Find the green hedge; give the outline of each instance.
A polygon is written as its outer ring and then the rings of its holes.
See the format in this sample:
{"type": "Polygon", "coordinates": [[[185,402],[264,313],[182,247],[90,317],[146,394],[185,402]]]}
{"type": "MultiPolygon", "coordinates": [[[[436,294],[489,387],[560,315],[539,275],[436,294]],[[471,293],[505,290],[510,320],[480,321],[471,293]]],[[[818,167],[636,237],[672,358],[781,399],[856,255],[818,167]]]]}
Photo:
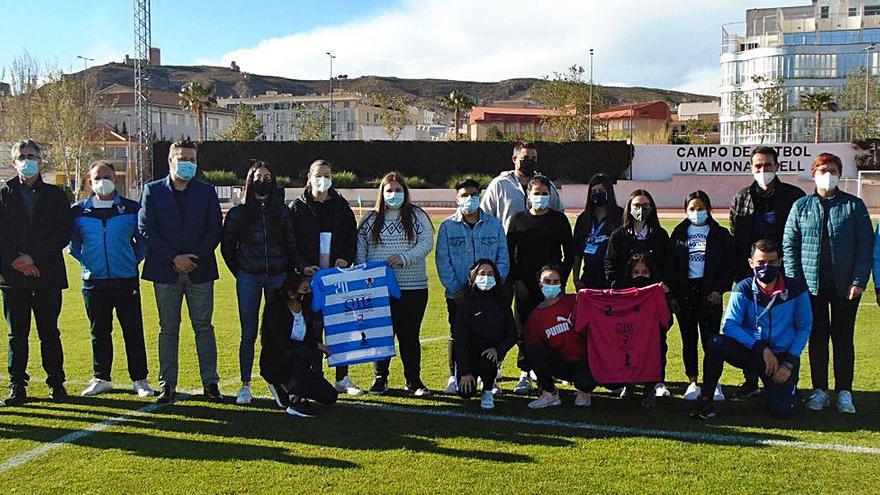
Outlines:
{"type": "Polygon", "coordinates": [[[203,170],[203,180],[206,182],[215,186],[228,186],[243,185],[245,180],[240,179],[233,171],[227,170],[203,170]]]}
{"type": "Polygon", "coordinates": [[[455,188],[456,184],[468,178],[476,180],[480,185],[482,189],[486,189],[489,184],[493,179],[493,177],[487,174],[474,173],[459,174],[449,177],[446,185],[451,189],[455,188]]]}

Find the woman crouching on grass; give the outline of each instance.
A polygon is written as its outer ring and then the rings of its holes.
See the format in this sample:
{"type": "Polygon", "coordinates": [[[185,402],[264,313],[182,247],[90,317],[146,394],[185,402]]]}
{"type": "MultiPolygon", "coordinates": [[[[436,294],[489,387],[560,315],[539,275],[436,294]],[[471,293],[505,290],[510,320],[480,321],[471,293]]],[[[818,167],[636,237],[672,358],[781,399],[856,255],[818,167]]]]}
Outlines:
{"type": "Polygon", "coordinates": [[[313,314],[309,307],[302,302],[303,296],[310,292],[309,279],[297,274],[290,274],[282,286],[270,299],[263,314],[261,337],[260,373],[269,385],[269,389],[279,407],[286,408],[288,414],[301,417],[312,417],[316,415],[308,400],[328,405],[336,402],[338,394],[334,386],[324,379],[320,367],[322,362],[321,355],[329,356],[329,349],[318,341],[312,321],[313,314]]]}
{"type": "Polygon", "coordinates": [[[509,304],[504,296],[502,282],[497,268],[493,261],[486,259],[480,259],[470,269],[466,296],[459,302],[452,331],[459,395],[467,400],[476,394],[477,384],[476,378],[479,377],[482,383],[481,408],[486,409],[494,409],[493,387],[499,363],[517,341],[517,327],[509,304]]]}

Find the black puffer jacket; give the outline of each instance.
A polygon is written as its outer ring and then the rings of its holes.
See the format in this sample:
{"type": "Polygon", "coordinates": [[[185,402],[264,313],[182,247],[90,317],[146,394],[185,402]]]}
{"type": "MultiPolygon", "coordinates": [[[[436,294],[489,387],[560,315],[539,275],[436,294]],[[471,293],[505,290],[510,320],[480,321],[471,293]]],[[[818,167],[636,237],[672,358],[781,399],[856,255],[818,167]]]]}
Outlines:
{"type": "Polygon", "coordinates": [[[265,203],[257,202],[255,211],[249,215],[244,204],[233,207],[227,214],[223,225],[221,241],[221,254],[230,271],[236,276],[241,271],[258,275],[275,275],[295,270],[302,271],[303,261],[299,254],[290,212],[278,195],[272,195],[265,203]]]}
{"type": "Polygon", "coordinates": [[[56,186],[44,183],[39,177],[33,185],[34,195],[34,203],[32,219],[28,220],[20,190],[23,186],[18,177],[7,180],[5,187],[0,188],[0,276],[0,287],[18,289],[63,289],[68,287],[63,251],[70,241],[73,216],[69,201],[64,191],[56,186]],[[40,277],[27,277],[13,268],[12,263],[22,254],[29,254],[40,272],[40,277]]]}
{"type": "MultiPolygon", "coordinates": [[[[733,282],[732,243],[731,237],[727,229],[718,224],[713,218],[707,221],[710,228],[706,242],[704,274],[701,280],[703,293],[707,295],[712,292],[724,293],[730,290],[733,282]]],[[[670,289],[669,297],[673,299],[685,297],[689,286],[689,261],[690,255],[688,243],[688,229],[692,222],[686,219],[675,227],[670,238],[669,257],[666,267],[666,282],[670,289]]]]}
{"type": "Polygon", "coordinates": [[[516,342],[517,338],[517,330],[515,321],[509,304],[504,304],[495,294],[485,294],[473,290],[460,301],[456,310],[456,318],[452,328],[452,334],[455,358],[457,367],[461,376],[471,374],[471,357],[491,347],[495,348],[498,353],[500,361],[516,342]]]}
{"type": "Polygon", "coordinates": [[[329,198],[324,204],[319,206],[309,191],[304,191],[291,205],[298,250],[302,257],[305,266],[315,266],[319,264],[319,250],[321,229],[318,208],[327,208],[327,212],[332,218],[330,257],[330,266],[334,266],[337,259],[342,259],[351,264],[355,261],[357,246],[357,225],[355,216],[347,200],[335,190],[331,188],[329,192],[329,198]]]}
{"type": "Polygon", "coordinates": [[[651,272],[652,279],[659,281],[665,281],[666,273],[667,252],[669,241],[669,237],[667,233],[662,227],[658,229],[651,229],[647,239],[639,242],[631,229],[621,226],[614,230],[609,241],[604,262],[606,277],[609,285],[613,290],[628,287],[630,275],[626,269],[633,255],[641,253],[647,255],[648,264],[651,272]]]}
{"type": "Polygon", "coordinates": [[[315,326],[312,322],[314,315],[305,303],[302,309],[306,325],[306,333],[302,342],[292,341],[290,336],[294,318],[284,298],[278,298],[268,303],[263,315],[261,329],[261,351],[259,360],[260,374],[268,383],[285,383],[293,376],[294,360],[294,349],[304,346],[313,350],[316,355],[320,353],[317,349],[318,338],[315,326]]]}

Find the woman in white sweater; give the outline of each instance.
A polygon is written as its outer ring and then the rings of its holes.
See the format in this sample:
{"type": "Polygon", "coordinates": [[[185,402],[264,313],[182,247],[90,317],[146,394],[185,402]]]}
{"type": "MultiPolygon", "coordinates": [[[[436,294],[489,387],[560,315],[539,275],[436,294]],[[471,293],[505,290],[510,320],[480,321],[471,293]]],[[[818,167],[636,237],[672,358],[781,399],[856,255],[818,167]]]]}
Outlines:
{"type": "MultiPolygon", "coordinates": [[[[403,364],[406,388],[416,396],[423,396],[431,393],[420,379],[420,329],[428,300],[428,287],[426,259],[433,248],[434,234],[432,223],[425,211],[411,204],[410,192],[402,175],[395,171],[384,176],[380,184],[375,208],[364,217],[358,229],[357,263],[385,261],[393,268],[401,293],[401,299],[391,301],[391,313],[394,330],[398,340],[400,357],[403,364]]],[[[375,381],[368,392],[380,395],[386,391],[390,359],[375,363],[375,381]]]]}

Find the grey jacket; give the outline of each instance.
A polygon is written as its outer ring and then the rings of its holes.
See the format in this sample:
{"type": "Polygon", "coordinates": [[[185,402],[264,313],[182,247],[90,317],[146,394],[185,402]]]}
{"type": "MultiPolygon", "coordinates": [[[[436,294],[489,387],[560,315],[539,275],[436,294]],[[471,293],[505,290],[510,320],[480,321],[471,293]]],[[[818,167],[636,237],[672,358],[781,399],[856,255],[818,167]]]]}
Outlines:
{"type": "MultiPolygon", "coordinates": [[[[497,218],[502,222],[506,233],[511,220],[515,214],[528,209],[527,197],[514,171],[507,171],[502,173],[491,182],[484,192],[481,203],[481,210],[497,218]]],[[[551,181],[550,196],[550,209],[564,212],[564,206],[556,186],[551,181]]]]}

